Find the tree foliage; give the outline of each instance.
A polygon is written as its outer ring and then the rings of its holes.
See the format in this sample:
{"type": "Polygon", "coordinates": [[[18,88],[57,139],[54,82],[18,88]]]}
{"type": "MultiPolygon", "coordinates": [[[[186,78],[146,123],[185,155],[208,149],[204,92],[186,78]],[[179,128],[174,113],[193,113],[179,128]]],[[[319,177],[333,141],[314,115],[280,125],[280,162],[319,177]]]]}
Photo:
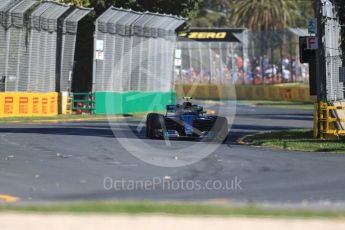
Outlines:
{"type": "Polygon", "coordinates": [[[249,28],[255,31],[288,27],[306,27],[308,19],[314,18],[314,13],[313,0],[204,0],[198,15],[192,21],[192,26],[203,26],[210,27],[214,26],[219,27],[244,27],[249,28]]]}
{"type": "Polygon", "coordinates": [[[139,11],[147,11],[178,15],[185,17],[193,17],[197,12],[199,8],[199,5],[202,0],[181,0],[177,1],[165,0],[58,0],[64,3],[70,3],[79,6],[90,7],[94,8],[97,15],[101,14],[107,9],[111,6],[120,7],[131,9],[139,11]]]}
{"type": "Polygon", "coordinates": [[[200,27],[219,27],[230,26],[229,18],[229,14],[233,0],[203,0],[201,4],[200,3],[200,8],[198,13],[196,17],[192,18],[191,23],[193,26],[200,27]]]}
{"type": "Polygon", "coordinates": [[[58,2],[62,3],[75,5],[78,6],[88,6],[90,5],[90,1],[88,0],[58,0],[58,2]]]}
{"type": "Polygon", "coordinates": [[[284,28],[290,25],[295,23],[296,13],[297,6],[294,1],[284,0],[263,0],[259,1],[246,0],[242,1],[237,1],[234,3],[230,18],[236,24],[245,27],[252,31],[265,31],[276,30],[284,28]]]}

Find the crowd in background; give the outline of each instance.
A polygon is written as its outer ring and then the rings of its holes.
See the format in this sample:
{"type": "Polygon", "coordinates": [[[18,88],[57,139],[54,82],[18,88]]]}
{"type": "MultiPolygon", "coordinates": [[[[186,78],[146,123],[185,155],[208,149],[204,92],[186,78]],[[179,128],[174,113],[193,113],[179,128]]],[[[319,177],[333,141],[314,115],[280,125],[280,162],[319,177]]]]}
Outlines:
{"type": "Polygon", "coordinates": [[[275,84],[295,82],[306,83],[309,81],[309,69],[307,64],[301,64],[298,57],[293,57],[291,58],[285,57],[280,60],[276,64],[272,64],[271,60],[266,55],[259,57],[253,57],[248,60],[244,60],[241,56],[235,54],[232,58],[229,54],[223,68],[216,65],[208,65],[212,67],[197,68],[193,67],[184,69],[184,68],[177,70],[176,75],[176,82],[186,84],[190,83],[219,84],[225,83],[242,84],[253,84],[257,85],[264,84],[275,84]]]}

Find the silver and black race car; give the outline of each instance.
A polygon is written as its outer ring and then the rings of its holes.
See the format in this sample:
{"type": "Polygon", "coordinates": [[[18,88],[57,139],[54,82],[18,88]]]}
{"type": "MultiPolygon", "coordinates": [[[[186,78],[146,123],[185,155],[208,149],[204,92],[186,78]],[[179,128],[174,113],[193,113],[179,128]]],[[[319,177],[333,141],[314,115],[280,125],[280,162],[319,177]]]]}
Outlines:
{"type": "Polygon", "coordinates": [[[151,113],[147,115],[146,124],[146,136],[151,139],[180,139],[190,138],[202,140],[222,142],[226,140],[228,133],[228,120],[224,117],[213,115],[207,115],[202,106],[194,105],[188,101],[192,98],[185,98],[187,101],[182,104],[172,105],[167,106],[166,114],[151,113]]]}

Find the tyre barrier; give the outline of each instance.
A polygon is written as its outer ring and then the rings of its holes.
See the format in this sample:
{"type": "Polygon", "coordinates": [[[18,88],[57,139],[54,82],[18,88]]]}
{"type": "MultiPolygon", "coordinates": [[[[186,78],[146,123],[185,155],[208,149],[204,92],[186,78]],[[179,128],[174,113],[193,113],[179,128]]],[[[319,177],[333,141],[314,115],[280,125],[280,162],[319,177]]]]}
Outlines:
{"type": "Polygon", "coordinates": [[[7,92],[5,93],[0,93],[0,117],[18,117],[41,116],[54,116],[58,114],[58,93],[17,93],[7,92]]]}

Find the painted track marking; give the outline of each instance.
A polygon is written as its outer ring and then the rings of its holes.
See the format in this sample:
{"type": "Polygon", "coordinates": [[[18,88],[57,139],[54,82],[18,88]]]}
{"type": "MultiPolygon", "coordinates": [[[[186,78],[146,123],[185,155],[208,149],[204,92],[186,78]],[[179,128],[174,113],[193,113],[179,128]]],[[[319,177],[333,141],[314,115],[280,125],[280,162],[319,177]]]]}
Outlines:
{"type": "Polygon", "coordinates": [[[20,198],[16,197],[10,195],[0,194],[0,202],[2,201],[6,203],[13,203],[19,200],[19,199],[20,198]]]}

